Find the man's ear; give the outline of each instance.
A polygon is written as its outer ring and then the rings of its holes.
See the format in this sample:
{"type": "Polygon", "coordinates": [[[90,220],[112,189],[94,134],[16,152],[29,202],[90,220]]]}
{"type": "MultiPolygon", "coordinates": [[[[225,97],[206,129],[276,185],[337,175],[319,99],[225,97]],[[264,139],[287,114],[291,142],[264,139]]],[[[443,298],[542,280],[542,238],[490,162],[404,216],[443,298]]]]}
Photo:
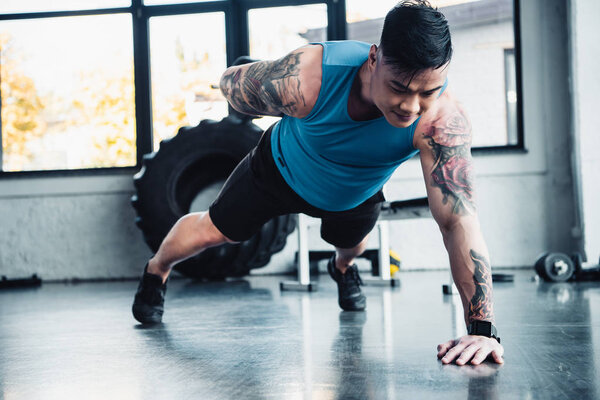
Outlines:
{"type": "Polygon", "coordinates": [[[368,64],[370,69],[374,69],[377,63],[378,57],[378,49],[377,45],[373,44],[372,43],[369,53],[368,60],[368,64]]]}

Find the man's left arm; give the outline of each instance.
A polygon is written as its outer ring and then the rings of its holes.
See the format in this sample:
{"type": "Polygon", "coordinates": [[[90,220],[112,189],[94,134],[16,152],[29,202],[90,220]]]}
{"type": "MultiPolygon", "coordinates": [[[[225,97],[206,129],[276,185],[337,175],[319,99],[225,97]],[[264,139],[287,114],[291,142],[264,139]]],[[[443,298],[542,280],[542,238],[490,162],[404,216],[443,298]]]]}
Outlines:
{"type": "MultiPolygon", "coordinates": [[[[460,294],[464,310],[464,317],[467,326],[474,321],[485,321],[494,323],[493,297],[491,273],[488,251],[481,232],[474,202],[473,173],[471,153],[471,128],[468,118],[460,105],[454,104],[439,112],[434,120],[423,125],[416,133],[415,143],[420,150],[420,155],[431,211],[442,232],[444,243],[449,255],[452,275],[460,294]]],[[[458,339],[449,341],[438,346],[438,356],[444,364],[455,361],[459,366],[468,363],[479,364],[491,355],[495,362],[502,363],[503,348],[496,339],[478,335],[467,335],[458,339]]]]}

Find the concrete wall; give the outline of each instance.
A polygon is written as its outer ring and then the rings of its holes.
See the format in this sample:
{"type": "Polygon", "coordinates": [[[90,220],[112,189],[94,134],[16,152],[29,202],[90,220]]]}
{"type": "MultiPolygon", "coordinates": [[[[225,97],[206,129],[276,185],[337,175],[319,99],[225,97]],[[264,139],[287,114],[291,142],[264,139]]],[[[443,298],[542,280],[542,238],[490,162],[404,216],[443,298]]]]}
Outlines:
{"type": "Polygon", "coordinates": [[[144,242],[141,233],[134,224],[135,213],[129,203],[133,190],[132,175],[121,175],[86,177],[4,179],[0,181],[0,274],[11,278],[28,276],[36,272],[43,279],[98,278],[132,277],[138,275],[146,260],[151,254],[144,242]]]}
{"type": "MultiPolygon", "coordinates": [[[[568,97],[567,11],[563,0],[522,1],[523,39],[523,69],[526,153],[475,155],[482,227],[490,249],[493,266],[530,266],[537,254],[548,249],[568,251],[572,248],[573,206],[568,155],[570,118],[568,97]]],[[[38,273],[45,279],[117,277],[137,277],[150,253],[134,223],[134,212],[128,202],[133,191],[132,176],[119,174],[109,174],[104,176],[51,178],[13,178],[0,180],[0,274],[15,277],[38,273]]],[[[442,268],[448,265],[440,234],[433,220],[392,223],[390,243],[402,256],[405,268],[442,268]]],[[[406,198],[425,194],[418,160],[411,160],[398,170],[389,187],[389,198],[406,198]]],[[[276,272],[290,269],[295,246],[292,235],[285,251],[276,257],[269,267],[255,272],[276,272]]],[[[311,234],[312,247],[319,248],[318,229],[311,234]]]]}

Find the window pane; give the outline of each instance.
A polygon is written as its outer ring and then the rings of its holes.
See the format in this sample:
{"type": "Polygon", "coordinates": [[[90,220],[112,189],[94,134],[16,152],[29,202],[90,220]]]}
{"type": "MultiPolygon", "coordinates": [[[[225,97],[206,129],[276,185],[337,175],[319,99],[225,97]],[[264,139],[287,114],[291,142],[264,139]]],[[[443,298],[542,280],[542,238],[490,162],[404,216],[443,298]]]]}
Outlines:
{"type": "MultiPolygon", "coordinates": [[[[452,93],[464,104],[472,122],[474,137],[473,146],[500,146],[510,144],[517,144],[516,133],[516,119],[507,106],[516,109],[516,90],[507,79],[514,79],[515,73],[514,57],[508,57],[505,64],[505,50],[514,49],[513,0],[430,0],[431,4],[441,10],[449,21],[452,37],[454,52],[448,76],[452,93]],[[515,102],[507,102],[507,96],[515,102]],[[512,89],[512,94],[507,92],[512,89]]],[[[395,0],[388,1],[368,2],[361,0],[347,0],[348,38],[378,44],[386,12],[396,4],[395,0]]]]}
{"type": "MultiPolygon", "coordinates": [[[[391,0],[368,1],[360,0],[346,0],[346,19],[348,24],[355,23],[361,21],[382,19],[386,15],[388,11],[396,5],[399,1],[391,0]]],[[[379,38],[377,38],[377,43],[378,42],[379,38]]],[[[348,27],[350,31],[350,26],[348,26],[348,27]]]]}
{"type": "Polygon", "coordinates": [[[131,15],[119,14],[115,15],[38,19],[0,22],[0,61],[2,144],[2,169],[6,171],[71,169],[135,165],[135,127],[132,36],[131,15]]]}
{"type": "Polygon", "coordinates": [[[514,50],[512,49],[507,49],[504,54],[505,58],[505,84],[507,120],[508,134],[508,142],[511,144],[518,144],[517,119],[517,98],[516,75],[515,66],[516,64],[514,50]]]}
{"type": "Polygon", "coordinates": [[[174,136],[180,126],[196,126],[201,119],[220,119],[227,115],[227,103],[219,90],[211,87],[219,84],[220,78],[226,67],[225,22],[224,13],[215,13],[197,14],[180,16],[156,17],[150,19],[150,33],[153,115],[154,148],[158,149],[160,140],[174,136]]]}
{"type": "Polygon", "coordinates": [[[209,1],[216,1],[214,0],[143,0],[144,4],[147,5],[155,5],[174,4],[193,3],[209,1]]]}
{"type": "MultiPolygon", "coordinates": [[[[327,14],[327,6],[323,4],[267,8],[249,10],[248,14],[249,20],[250,56],[257,59],[268,60],[280,58],[293,50],[310,42],[326,40],[327,14]],[[309,38],[306,33],[319,31],[319,35],[309,38]]],[[[265,117],[253,121],[263,129],[267,128],[279,118],[265,117]]]]}
{"type": "Polygon", "coordinates": [[[0,14],[13,13],[35,12],[54,11],[65,11],[85,9],[95,9],[119,7],[127,7],[131,5],[131,0],[55,0],[51,1],[45,0],[2,0],[0,3],[0,14]]]}

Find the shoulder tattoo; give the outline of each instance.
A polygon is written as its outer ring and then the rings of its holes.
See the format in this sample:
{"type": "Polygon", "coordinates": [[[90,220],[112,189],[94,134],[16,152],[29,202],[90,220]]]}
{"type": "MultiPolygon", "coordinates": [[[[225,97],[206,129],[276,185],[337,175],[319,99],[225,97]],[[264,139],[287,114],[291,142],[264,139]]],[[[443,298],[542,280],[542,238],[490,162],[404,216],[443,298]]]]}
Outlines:
{"type": "Polygon", "coordinates": [[[463,215],[473,214],[475,210],[473,195],[472,172],[472,161],[470,152],[471,136],[470,124],[467,118],[462,112],[457,110],[451,114],[439,119],[432,124],[429,132],[422,134],[427,140],[434,157],[434,163],[431,173],[433,184],[441,190],[444,196],[443,203],[452,205],[453,213],[463,215]]]}
{"type": "Polygon", "coordinates": [[[305,105],[304,95],[300,89],[299,68],[301,52],[295,52],[275,61],[264,61],[251,64],[243,74],[240,69],[226,74],[221,78],[221,90],[229,102],[237,109],[249,114],[267,114],[271,115],[292,114],[301,106],[305,105]]]}

